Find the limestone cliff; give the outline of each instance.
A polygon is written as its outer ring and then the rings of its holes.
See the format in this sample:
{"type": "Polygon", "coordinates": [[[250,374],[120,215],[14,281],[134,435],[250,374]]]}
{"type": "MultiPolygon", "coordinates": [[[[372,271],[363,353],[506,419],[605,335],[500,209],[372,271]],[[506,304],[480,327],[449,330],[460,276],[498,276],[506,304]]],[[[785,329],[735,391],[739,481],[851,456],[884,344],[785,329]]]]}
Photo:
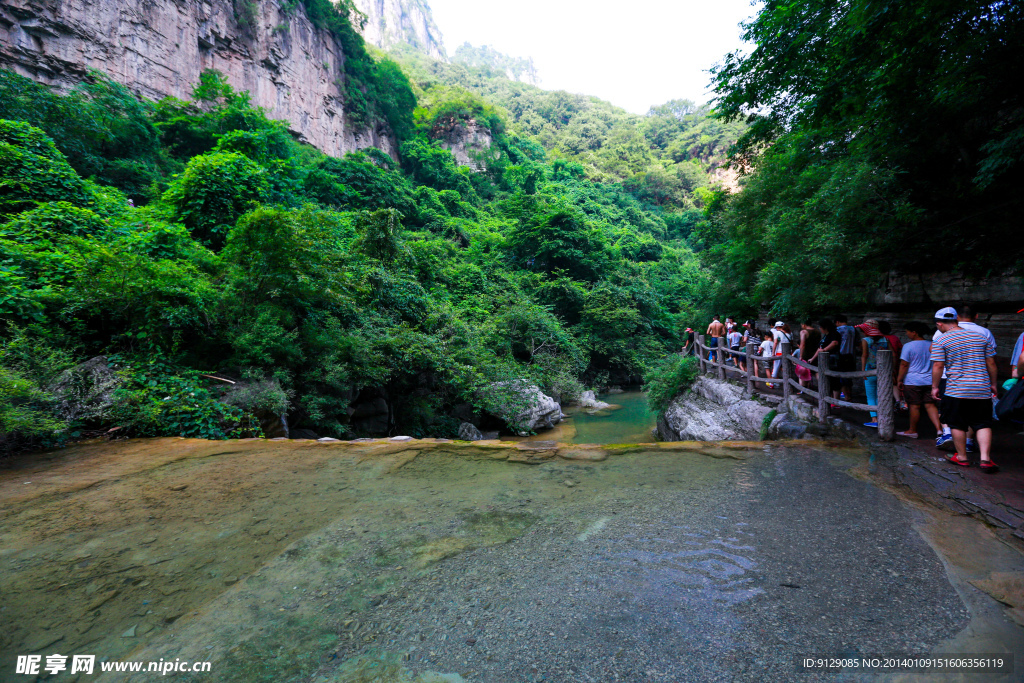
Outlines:
{"type": "Polygon", "coordinates": [[[445,60],[446,56],[441,32],[435,24],[430,8],[425,0],[355,0],[354,5],[366,16],[361,32],[367,42],[385,50],[397,44],[407,44],[418,49],[436,59],[445,60]]]}
{"type": "Polygon", "coordinates": [[[290,12],[284,12],[276,0],[254,2],[254,14],[246,27],[239,26],[232,0],[5,0],[0,5],[0,66],[66,91],[81,81],[90,69],[101,70],[142,97],[154,99],[170,96],[187,99],[202,70],[212,68],[221,71],[236,89],[249,91],[253,103],[266,109],[270,117],[286,120],[295,135],[332,156],[374,145],[393,155],[395,144],[385,129],[356,130],[346,121],[342,80],[344,57],[341,45],[328,33],[313,26],[300,4],[290,12]]]}
{"type": "Polygon", "coordinates": [[[467,120],[453,120],[437,126],[431,132],[431,138],[440,141],[442,147],[451,151],[457,164],[468,167],[476,172],[484,170],[487,157],[494,157],[498,154],[492,146],[493,142],[491,131],[485,126],[472,119],[467,120]]]}

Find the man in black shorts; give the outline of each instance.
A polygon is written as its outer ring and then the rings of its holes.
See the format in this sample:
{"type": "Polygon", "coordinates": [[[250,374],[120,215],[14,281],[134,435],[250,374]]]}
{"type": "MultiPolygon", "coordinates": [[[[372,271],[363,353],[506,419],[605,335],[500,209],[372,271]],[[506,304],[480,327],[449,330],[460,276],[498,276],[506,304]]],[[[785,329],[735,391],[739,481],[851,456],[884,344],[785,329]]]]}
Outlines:
{"type": "Polygon", "coordinates": [[[932,373],[932,397],[940,402],[941,420],[950,427],[958,455],[948,458],[951,463],[964,467],[971,466],[966,456],[967,430],[974,429],[980,453],[979,469],[990,474],[999,469],[991,460],[990,453],[992,437],[992,397],[995,393],[997,374],[995,359],[995,345],[980,333],[962,328],[957,324],[956,313],[952,308],[943,308],[936,313],[936,325],[943,334],[933,342],[931,349],[932,373]],[[939,387],[943,370],[947,377],[944,393],[939,387]]]}

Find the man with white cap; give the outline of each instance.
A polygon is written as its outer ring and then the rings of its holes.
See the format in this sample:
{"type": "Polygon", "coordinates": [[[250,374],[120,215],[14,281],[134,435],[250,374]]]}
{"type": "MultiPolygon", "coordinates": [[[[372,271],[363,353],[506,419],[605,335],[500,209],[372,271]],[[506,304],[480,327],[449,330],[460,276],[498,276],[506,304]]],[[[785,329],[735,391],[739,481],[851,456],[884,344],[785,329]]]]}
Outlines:
{"type": "MultiPolygon", "coordinates": [[[[777,356],[782,356],[782,343],[788,343],[792,344],[792,334],[790,328],[782,321],[777,321],[772,329],[773,341],[773,354],[777,356]]],[[[773,366],[772,378],[779,378],[781,366],[781,361],[776,361],[773,366]]],[[[774,387],[770,383],[768,387],[774,387]]]]}
{"type": "Polygon", "coordinates": [[[934,399],[940,402],[940,412],[944,423],[950,426],[957,454],[947,459],[952,463],[964,467],[971,466],[966,454],[967,430],[974,429],[980,452],[979,468],[985,473],[994,473],[999,469],[990,459],[992,410],[991,399],[995,391],[997,375],[994,344],[977,332],[959,327],[956,312],[951,306],[936,311],[935,322],[942,335],[932,344],[931,359],[933,364],[932,377],[932,394],[934,399]],[[940,382],[944,371],[947,377],[944,393],[940,393],[940,382]]]}

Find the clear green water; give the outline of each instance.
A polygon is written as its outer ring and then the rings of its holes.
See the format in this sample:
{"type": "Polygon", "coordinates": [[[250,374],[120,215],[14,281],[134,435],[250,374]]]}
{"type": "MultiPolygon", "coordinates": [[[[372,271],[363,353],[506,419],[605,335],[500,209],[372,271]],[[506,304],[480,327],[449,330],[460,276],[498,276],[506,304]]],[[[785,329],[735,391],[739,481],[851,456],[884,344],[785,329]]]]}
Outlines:
{"type": "Polygon", "coordinates": [[[570,442],[580,444],[605,444],[646,443],[654,441],[652,430],[656,424],[656,417],[648,406],[646,394],[639,392],[624,392],[626,393],[598,396],[598,399],[619,407],[591,415],[577,408],[568,413],[567,422],[574,427],[576,433],[570,442]]]}

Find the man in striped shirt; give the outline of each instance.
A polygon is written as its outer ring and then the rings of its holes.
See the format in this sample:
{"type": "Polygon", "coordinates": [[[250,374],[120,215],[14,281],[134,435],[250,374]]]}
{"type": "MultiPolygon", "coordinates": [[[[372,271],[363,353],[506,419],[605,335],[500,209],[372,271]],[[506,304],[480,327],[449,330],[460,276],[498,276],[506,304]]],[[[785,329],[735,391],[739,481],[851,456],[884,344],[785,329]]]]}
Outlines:
{"type": "Polygon", "coordinates": [[[992,408],[991,399],[995,391],[997,375],[994,344],[978,332],[961,328],[958,324],[956,311],[948,307],[936,312],[936,325],[942,334],[931,346],[933,398],[939,401],[942,419],[951,429],[957,454],[948,460],[954,464],[965,467],[970,465],[966,455],[967,430],[973,428],[980,453],[979,469],[990,474],[999,469],[990,459],[992,408]],[[939,385],[944,370],[947,378],[944,394],[940,395],[939,385]]]}

